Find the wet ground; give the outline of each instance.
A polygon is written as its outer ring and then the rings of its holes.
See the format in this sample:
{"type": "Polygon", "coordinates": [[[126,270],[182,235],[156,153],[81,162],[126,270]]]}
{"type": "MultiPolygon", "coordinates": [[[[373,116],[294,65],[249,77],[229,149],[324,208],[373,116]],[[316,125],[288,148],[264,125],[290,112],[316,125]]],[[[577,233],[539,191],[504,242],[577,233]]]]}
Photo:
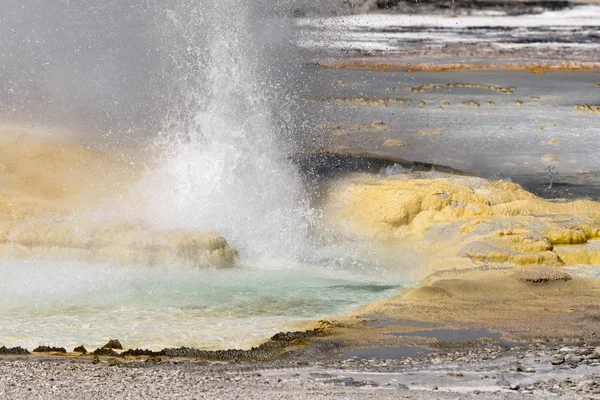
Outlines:
{"type": "Polygon", "coordinates": [[[598,197],[600,193],[598,165],[595,161],[599,149],[595,137],[600,130],[600,70],[597,66],[600,5],[567,2],[543,3],[481,2],[476,5],[459,3],[449,6],[433,1],[415,5],[400,1],[378,2],[378,13],[319,18],[305,18],[298,21],[301,30],[300,43],[313,63],[305,67],[312,80],[303,94],[315,127],[306,134],[307,147],[343,152],[362,153],[442,165],[489,178],[512,180],[541,196],[555,198],[598,197]]]}
{"type": "Polygon", "coordinates": [[[488,178],[511,180],[544,197],[564,198],[583,197],[598,198],[600,194],[600,172],[596,160],[600,145],[595,136],[600,132],[600,112],[587,110],[581,105],[600,103],[600,70],[578,71],[548,71],[543,74],[502,69],[434,72],[417,72],[329,69],[312,66],[316,79],[306,95],[307,106],[314,114],[315,124],[307,139],[309,146],[338,152],[361,153],[441,165],[488,178]]]}

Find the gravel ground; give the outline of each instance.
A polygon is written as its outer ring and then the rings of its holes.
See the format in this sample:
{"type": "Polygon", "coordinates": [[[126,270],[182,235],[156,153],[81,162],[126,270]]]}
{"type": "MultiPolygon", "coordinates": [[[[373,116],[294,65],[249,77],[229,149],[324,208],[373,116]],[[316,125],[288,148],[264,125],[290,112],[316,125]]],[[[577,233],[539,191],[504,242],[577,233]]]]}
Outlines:
{"type": "Polygon", "coordinates": [[[359,359],[337,359],[310,363],[296,357],[272,363],[211,363],[190,359],[142,359],[128,360],[112,358],[97,359],[86,357],[3,357],[0,361],[0,399],[70,398],[109,399],[127,398],[196,399],[202,398],[219,399],[302,399],[306,398],[317,399],[469,399],[473,398],[502,399],[530,398],[541,399],[600,399],[600,347],[582,344],[565,346],[537,344],[526,347],[508,349],[488,347],[442,354],[432,353],[422,359],[406,358],[393,360],[359,359]]]}

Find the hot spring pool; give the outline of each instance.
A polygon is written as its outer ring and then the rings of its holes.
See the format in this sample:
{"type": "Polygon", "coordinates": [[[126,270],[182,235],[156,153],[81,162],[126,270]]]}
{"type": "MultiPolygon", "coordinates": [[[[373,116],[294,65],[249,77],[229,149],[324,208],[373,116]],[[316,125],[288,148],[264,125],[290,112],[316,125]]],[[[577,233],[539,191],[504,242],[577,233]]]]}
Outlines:
{"type": "Polygon", "coordinates": [[[262,269],[254,267],[239,267],[234,269],[146,268],[64,262],[30,261],[3,261],[2,266],[3,278],[0,282],[0,345],[25,347],[31,350],[39,345],[61,346],[71,350],[81,343],[89,349],[103,345],[109,338],[118,338],[126,348],[146,348],[157,350],[167,347],[185,346],[206,349],[247,348],[278,332],[297,328],[300,323],[350,311],[358,306],[393,295],[404,283],[388,274],[367,274],[344,271],[337,268],[300,267],[289,269],[262,269]]]}

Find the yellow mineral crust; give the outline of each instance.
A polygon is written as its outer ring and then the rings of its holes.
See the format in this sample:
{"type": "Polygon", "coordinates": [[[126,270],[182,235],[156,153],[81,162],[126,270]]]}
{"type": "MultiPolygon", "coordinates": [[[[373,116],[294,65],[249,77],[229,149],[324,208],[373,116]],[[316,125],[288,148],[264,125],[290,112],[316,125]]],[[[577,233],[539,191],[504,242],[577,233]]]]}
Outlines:
{"type": "Polygon", "coordinates": [[[387,131],[391,130],[391,126],[380,120],[374,120],[368,125],[364,125],[348,122],[340,122],[336,123],[330,122],[322,124],[318,124],[315,128],[320,131],[329,132],[336,136],[359,132],[364,133],[372,133],[380,131],[387,131]]]}
{"type": "Polygon", "coordinates": [[[555,229],[544,231],[544,235],[548,238],[548,241],[552,244],[579,244],[587,242],[588,238],[596,237],[598,233],[587,232],[581,228],[555,228],[555,229]]]}
{"type": "Polygon", "coordinates": [[[509,216],[547,214],[557,214],[600,213],[600,203],[591,201],[576,201],[568,203],[554,203],[539,199],[530,199],[499,204],[494,207],[494,215],[499,216],[509,216]]]}
{"type": "MultiPolygon", "coordinates": [[[[555,269],[529,268],[525,270],[509,271],[496,270],[476,271],[467,271],[431,279],[421,286],[401,292],[394,297],[369,304],[346,315],[335,317],[337,324],[331,328],[330,340],[337,340],[349,346],[372,348],[374,343],[381,347],[394,346],[421,346],[437,349],[438,340],[430,337],[414,335],[415,331],[433,331],[440,329],[451,329],[459,332],[464,329],[483,328],[502,333],[503,340],[519,342],[549,338],[569,341],[584,337],[588,340],[594,340],[598,327],[598,304],[600,293],[600,280],[574,277],[555,269]],[[373,319],[386,322],[381,324],[364,324],[373,319]],[[434,323],[433,327],[425,328],[420,322],[434,323]],[[406,337],[401,333],[412,333],[406,337]]],[[[485,344],[491,340],[482,338],[477,340],[485,344]]]]}
{"type": "Polygon", "coordinates": [[[416,243],[431,254],[435,264],[422,267],[421,276],[440,270],[470,268],[492,264],[501,264],[506,267],[517,265],[546,266],[556,267],[568,264],[600,264],[600,250],[580,249],[573,245],[586,243],[600,235],[600,203],[589,201],[561,203],[540,199],[511,182],[486,180],[480,178],[437,173],[418,172],[387,177],[368,175],[354,175],[332,186],[329,191],[326,209],[329,224],[346,236],[364,237],[393,246],[401,240],[416,243]],[[557,249],[557,245],[567,245],[571,250],[557,249]]]}
{"type": "Polygon", "coordinates": [[[95,262],[113,262],[151,266],[171,265],[175,264],[196,267],[230,267],[234,265],[236,255],[223,238],[211,233],[181,230],[159,230],[141,222],[118,222],[108,221],[101,223],[92,223],[74,220],[45,220],[31,220],[2,222],[0,230],[0,256],[11,258],[43,257],[53,259],[74,259],[95,262]]]}
{"type": "Polygon", "coordinates": [[[174,263],[199,267],[226,267],[235,265],[235,253],[223,238],[210,232],[157,229],[138,221],[93,220],[85,217],[85,213],[101,207],[108,209],[123,202],[127,195],[127,187],[138,180],[144,167],[152,161],[140,149],[97,149],[73,143],[66,143],[55,137],[42,137],[40,133],[19,128],[0,126],[0,257],[22,258],[33,257],[72,259],[99,262],[110,261],[130,264],[157,265],[174,263]]]}
{"type": "Polygon", "coordinates": [[[403,147],[407,145],[407,143],[401,140],[400,140],[392,138],[390,139],[388,139],[383,142],[383,146],[388,147],[403,147]]]}
{"type": "Polygon", "coordinates": [[[600,265],[600,250],[593,250],[577,249],[574,251],[564,251],[565,249],[556,248],[556,252],[566,265],[578,265],[583,264],[596,265],[600,265]]]}
{"type": "Polygon", "coordinates": [[[386,98],[382,99],[361,97],[353,97],[351,98],[334,98],[316,99],[308,98],[303,100],[309,103],[327,103],[350,104],[358,105],[362,106],[383,107],[387,107],[392,104],[409,104],[413,101],[408,98],[386,98]]]}
{"type": "Polygon", "coordinates": [[[426,130],[421,130],[417,133],[421,136],[439,136],[442,134],[443,130],[443,128],[436,128],[438,129],[426,130]]]}
{"type": "Polygon", "coordinates": [[[0,127],[0,216],[12,215],[13,219],[29,215],[43,215],[65,209],[73,210],[98,205],[111,200],[116,193],[122,195],[127,184],[138,179],[147,158],[140,149],[96,149],[81,145],[61,142],[52,138],[39,141],[34,132],[4,128],[0,127]]]}
{"type": "Polygon", "coordinates": [[[447,84],[437,84],[423,85],[414,87],[404,88],[393,88],[389,90],[394,91],[402,91],[421,92],[425,92],[430,90],[471,88],[481,89],[495,91],[504,94],[513,94],[517,87],[505,87],[493,85],[472,84],[468,83],[449,83],[447,84]]]}
{"type": "Polygon", "coordinates": [[[343,218],[351,222],[359,235],[367,235],[381,239],[392,239],[409,233],[422,232],[437,223],[470,219],[474,217],[492,217],[494,213],[494,206],[507,202],[534,199],[535,196],[525,191],[517,185],[506,182],[489,182],[483,179],[472,177],[449,177],[438,179],[428,179],[425,174],[412,174],[386,178],[363,175],[344,181],[330,192],[331,203],[341,204],[340,214],[343,218]]]}

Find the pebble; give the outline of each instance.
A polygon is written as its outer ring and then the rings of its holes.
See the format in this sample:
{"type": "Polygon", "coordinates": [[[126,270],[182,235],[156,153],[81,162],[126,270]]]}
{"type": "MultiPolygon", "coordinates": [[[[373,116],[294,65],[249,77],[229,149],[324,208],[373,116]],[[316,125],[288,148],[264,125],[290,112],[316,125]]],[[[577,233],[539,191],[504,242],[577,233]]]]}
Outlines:
{"type": "Polygon", "coordinates": [[[523,371],[522,367],[519,363],[515,363],[510,367],[510,371],[517,372],[521,372],[523,371]]]}
{"type": "Polygon", "coordinates": [[[562,355],[557,355],[553,357],[551,363],[553,365],[560,365],[564,363],[565,363],[565,357],[562,355]]]}
{"type": "Polygon", "coordinates": [[[585,380],[580,382],[576,385],[577,389],[582,390],[592,390],[598,385],[595,381],[589,380],[585,380]]]}
{"type": "Polygon", "coordinates": [[[581,363],[583,360],[583,358],[579,356],[572,355],[569,357],[565,357],[565,361],[568,361],[569,363],[576,364],[581,363]]]}

